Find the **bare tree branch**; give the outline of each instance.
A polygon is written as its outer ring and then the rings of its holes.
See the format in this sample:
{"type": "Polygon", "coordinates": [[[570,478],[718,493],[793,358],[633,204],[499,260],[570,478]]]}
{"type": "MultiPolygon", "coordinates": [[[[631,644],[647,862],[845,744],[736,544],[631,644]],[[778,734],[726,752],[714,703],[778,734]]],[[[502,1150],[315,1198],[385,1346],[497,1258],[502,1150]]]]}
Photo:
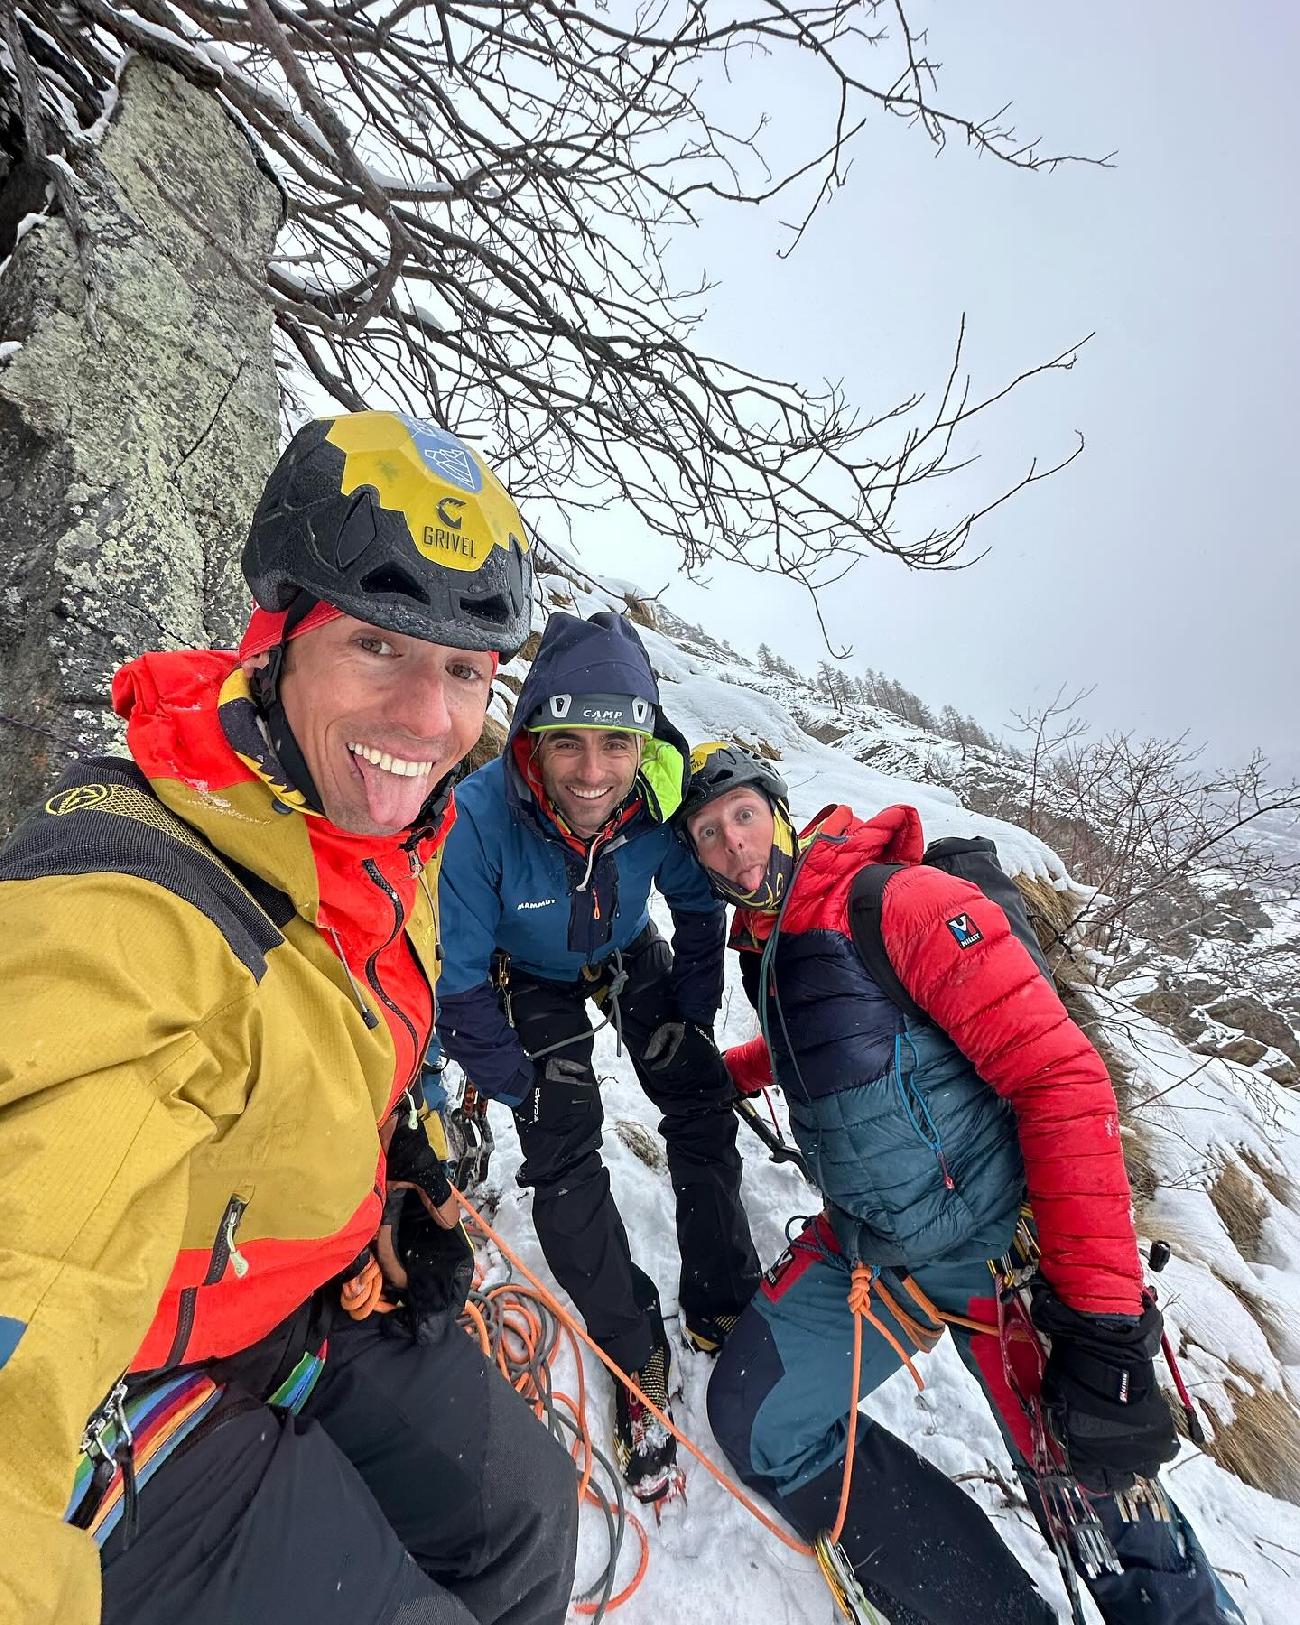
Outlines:
{"type": "Polygon", "coordinates": [[[872,551],[930,570],[962,566],[974,527],[1013,495],[1069,464],[1083,442],[989,492],[942,526],[919,522],[913,498],[976,461],[960,448],[974,419],[1038,376],[1072,368],[1078,345],[980,395],[965,370],[963,322],[943,388],[931,403],[921,391],[870,413],[851,404],[840,385],[781,381],[705,352],[696,339],[711,288],[684,286],[668,269],[672,232],[695,223],[704,207],[795,201],[788,253],[843,181],[862,132],[882,113],[907,120],[940,150],[955,136],[984,157],[1030,172],[1093,159],[1044,152],[1005,121],[957,113],[939,98],[937,68],[899,0],[750,0],[738,10],[707,0],[616,0],[612,5],[523,0],[8,0],[0,90],[20,111],[26,149],[47,168],[75,227],[75,165],[86,129],[105,107],[124,51],[153,55],[223,102],[280,182],[289,217],[264,290],[288,359],[344,408],[384,397],[482,443],[521,500],[550,500],[571,513],[623,504],[674,546],[691,576],[720,559],[791,577],[817,596],[872,551]],[[734,127],[732,84],[744,71],[748,109],[759,85],[814,75],[805,151],[778,154],[762,117],[734,127]]]}

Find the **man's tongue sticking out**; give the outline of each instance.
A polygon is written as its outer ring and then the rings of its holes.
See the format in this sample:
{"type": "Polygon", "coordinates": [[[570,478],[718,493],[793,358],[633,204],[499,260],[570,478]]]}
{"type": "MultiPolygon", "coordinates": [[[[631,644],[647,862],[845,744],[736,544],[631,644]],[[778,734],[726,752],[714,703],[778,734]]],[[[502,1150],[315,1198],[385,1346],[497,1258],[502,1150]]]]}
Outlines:
{"type": "Polygon", "coordinates": [[[363,781],[370,816],[375,825],[393,834],[414,823],[430,791],[432,773],[426,769],[410,777],[370,762],[358,754],[353,754],[352,760],[363,781]]]}

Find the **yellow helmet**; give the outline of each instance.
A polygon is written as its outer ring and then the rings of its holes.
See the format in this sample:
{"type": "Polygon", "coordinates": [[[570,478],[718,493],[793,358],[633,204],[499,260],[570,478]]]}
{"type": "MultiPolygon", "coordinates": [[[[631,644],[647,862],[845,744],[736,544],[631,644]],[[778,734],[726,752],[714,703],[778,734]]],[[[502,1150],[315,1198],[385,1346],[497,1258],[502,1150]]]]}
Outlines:
{"type": "Polygon", "coordinates": [[[273,471],[255,513],[243,555],[243,570],[256,602],[267,611],[284,611],[303,593],[378,627],[454,647],[497,651],[509,659],[529,636],[533,558],[515,502],[477,453],[444,428],[394,411],[366,411],[318,420],[298,430],[273,471]]]}

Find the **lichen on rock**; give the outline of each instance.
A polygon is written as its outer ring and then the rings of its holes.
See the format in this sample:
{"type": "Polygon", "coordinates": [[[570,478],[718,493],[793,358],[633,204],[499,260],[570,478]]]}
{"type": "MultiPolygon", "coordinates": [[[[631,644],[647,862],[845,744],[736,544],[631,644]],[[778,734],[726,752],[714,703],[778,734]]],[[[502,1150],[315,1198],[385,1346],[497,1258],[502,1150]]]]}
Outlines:
{"type": "Polygon", "coordinates": [[[110,674],[123,661],[149,648],[231,645],[247,605],[237,562],[247,520],[278,447],[278,403],[271,310],[258,290],[281,222],[281,196],[218,101],[158,64],[137,57],[126,66],[114,116],[99,147],[84,147],[76,163],[82,218],[81,244],[57,214],[21,239],[0,276],[0,341],[19,344],[0,363],[0,499],[7,519],[0,536],[0,690],[0,729],[0,832],[6,831],[73,752],[113,747],[118,731],[107,700],[110,674]]]}

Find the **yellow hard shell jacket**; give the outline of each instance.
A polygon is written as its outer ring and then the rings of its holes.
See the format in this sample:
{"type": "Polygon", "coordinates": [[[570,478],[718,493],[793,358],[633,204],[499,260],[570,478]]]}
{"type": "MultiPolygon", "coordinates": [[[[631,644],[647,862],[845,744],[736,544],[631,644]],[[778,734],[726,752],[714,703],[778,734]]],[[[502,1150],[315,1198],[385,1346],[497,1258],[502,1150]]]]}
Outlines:
{"type": "Polygon", "coordinates": [[[64,1522],[85,1423],[122,1373],[190,1363],[247,1349],[350,1263],[375,1234],[383,1204],[383,1166],[378,1129],[417,1073],[431,1031],[437,962],[436,869],[452,807],[430,828],[392,839],[346,835],[310,811],[280,777],[233,655],[205,652],[146,656],[120,671],[113,690],[133,758],[82,760],[0,852],[0,980],[7,1017],[0,1049],[0,1620],[94,1625],[99,1613],[99,1555],[90,1537],[64,1522]]]}

